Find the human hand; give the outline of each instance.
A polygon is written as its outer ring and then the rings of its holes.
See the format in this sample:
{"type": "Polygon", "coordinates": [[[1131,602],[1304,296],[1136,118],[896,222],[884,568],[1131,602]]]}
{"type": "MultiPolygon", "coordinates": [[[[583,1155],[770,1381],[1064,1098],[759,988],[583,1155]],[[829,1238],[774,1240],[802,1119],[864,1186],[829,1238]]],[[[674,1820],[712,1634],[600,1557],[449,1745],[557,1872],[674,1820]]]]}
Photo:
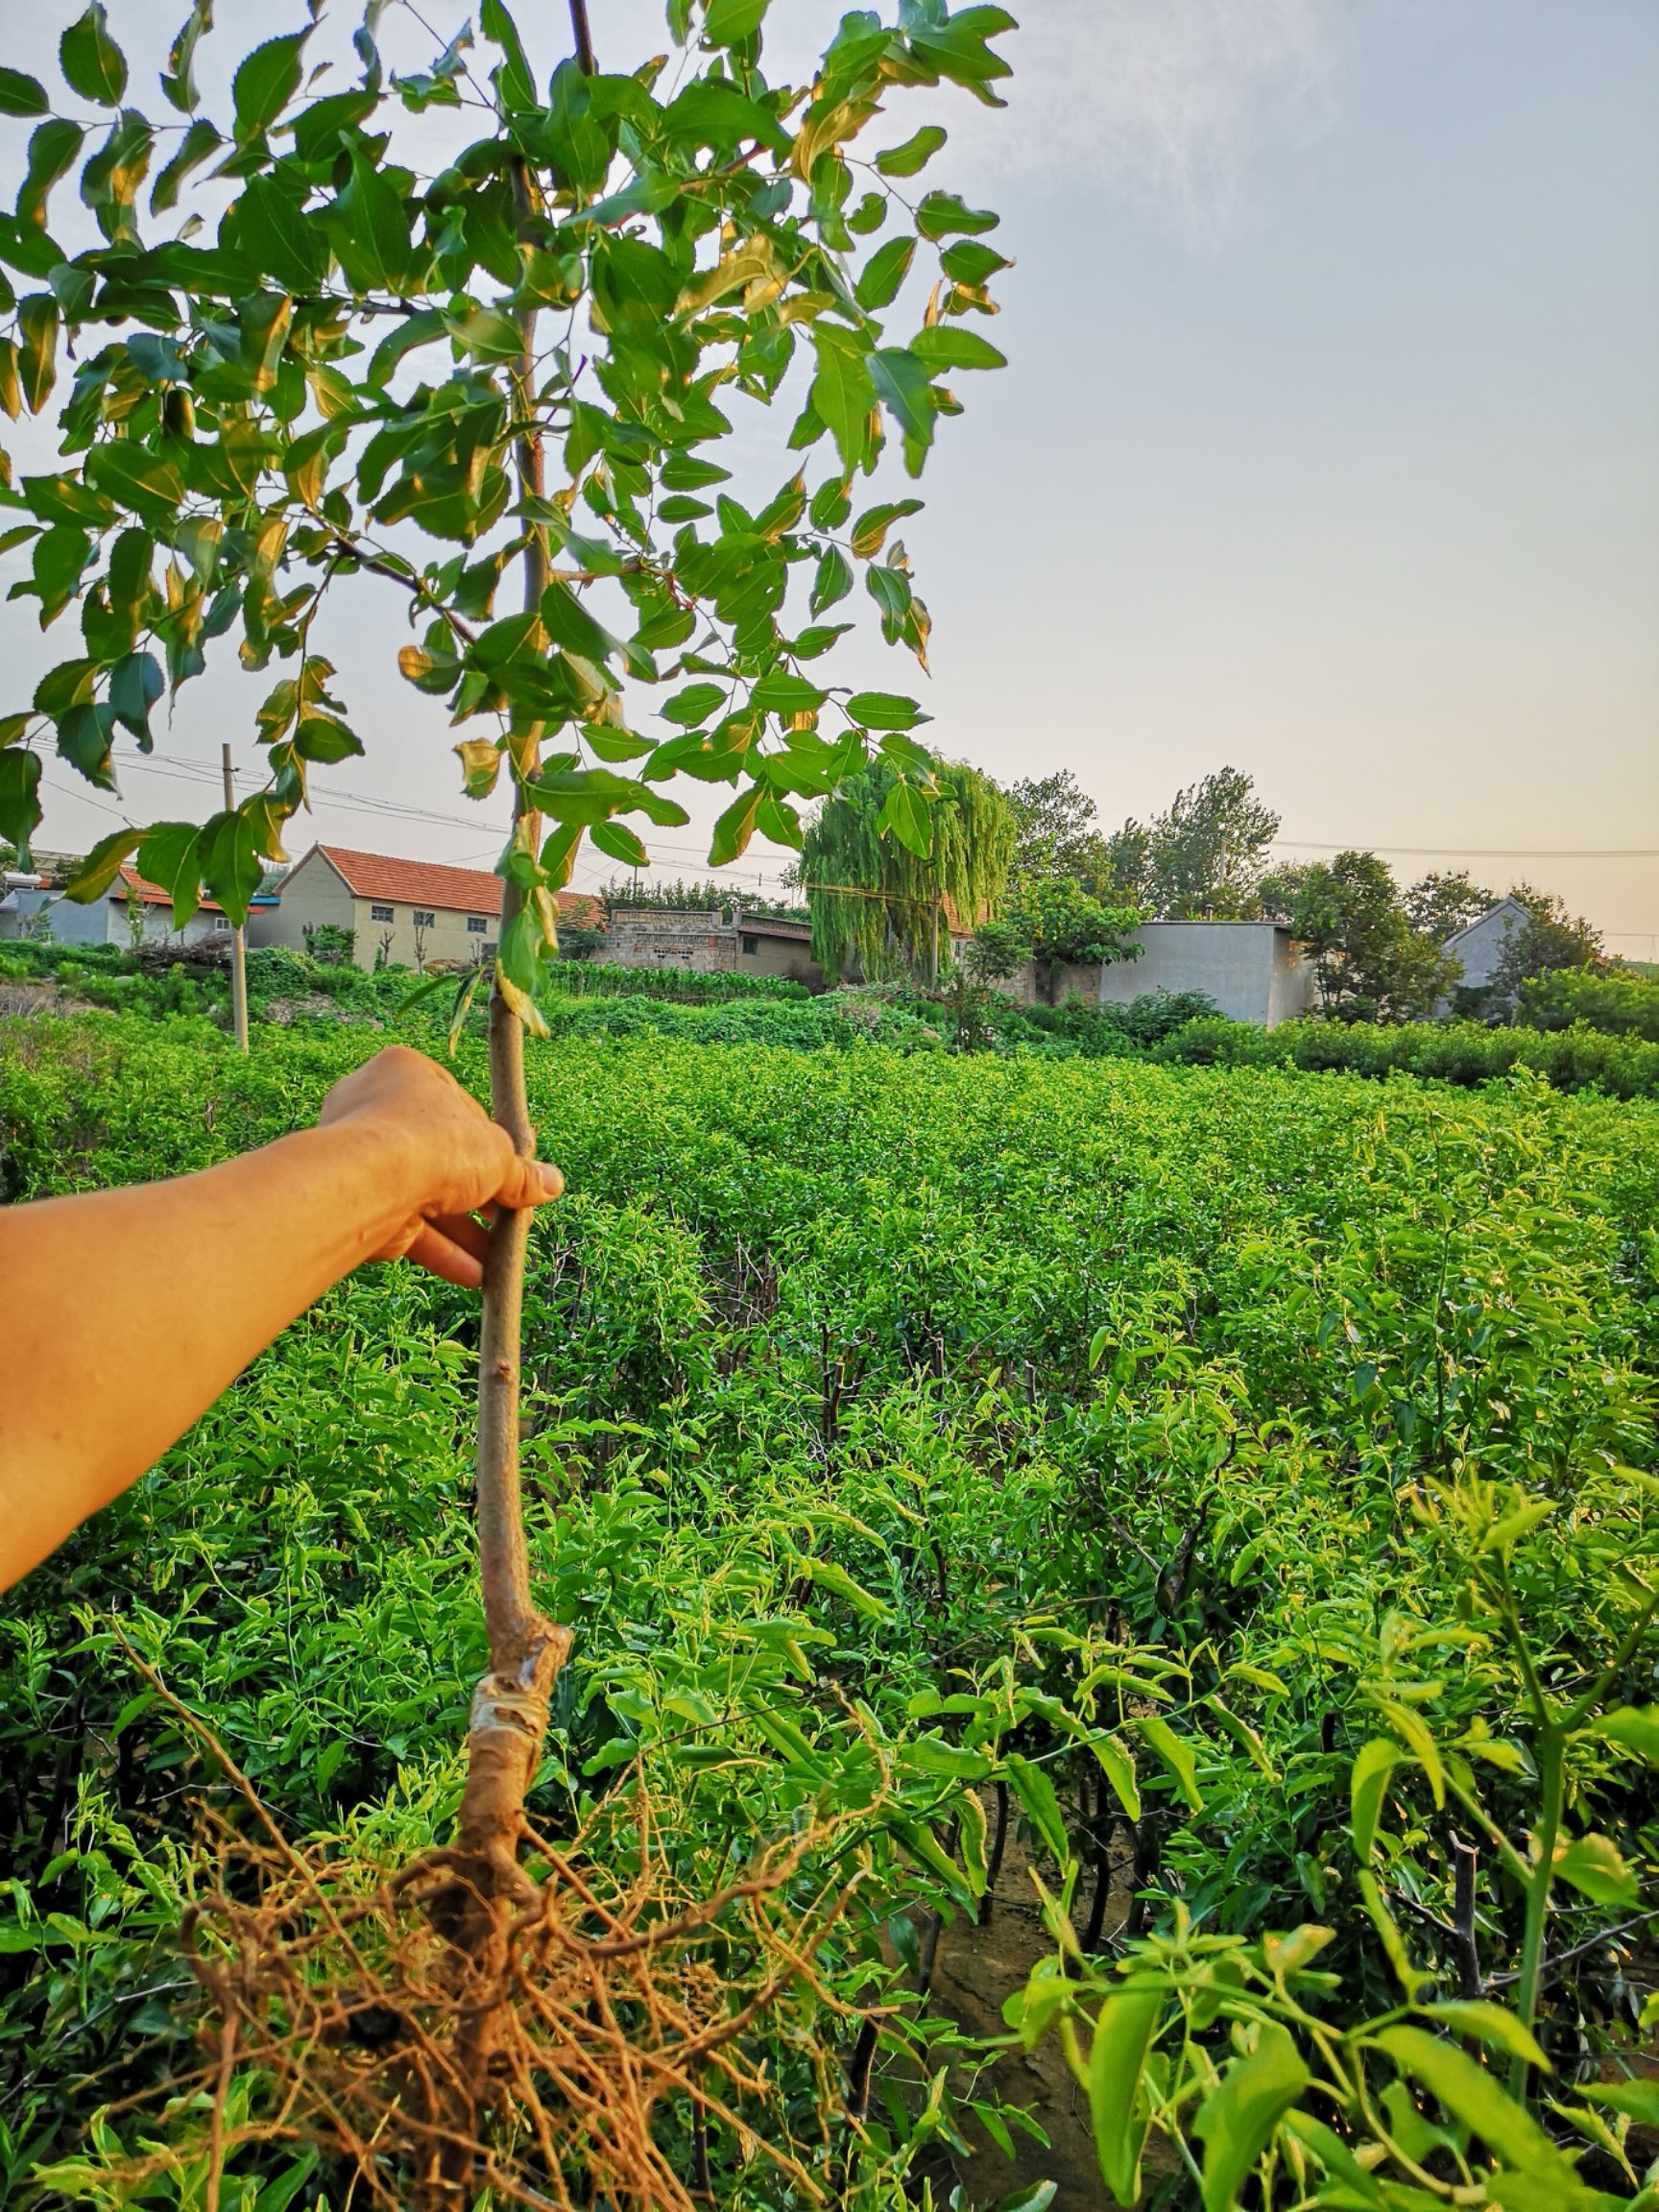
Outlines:
{"type": "Polygon", "coordinates": [[[374,1138],[372,1218],[383,1218],[390,1203],[400,1218],[395,1232],[369,1256],[382,1261],[406,1257],[445,1280],[465,1287],[479,1286],[490,1230],[476,1215],[528,1208],[559,1195],[565,1185],[557,1167],[519,1157],[509,1135],[439,1063],[405,1046],[389,1047],[335,1085],[325,1099],[318,1126],[353,1129],[374,1138]]]}

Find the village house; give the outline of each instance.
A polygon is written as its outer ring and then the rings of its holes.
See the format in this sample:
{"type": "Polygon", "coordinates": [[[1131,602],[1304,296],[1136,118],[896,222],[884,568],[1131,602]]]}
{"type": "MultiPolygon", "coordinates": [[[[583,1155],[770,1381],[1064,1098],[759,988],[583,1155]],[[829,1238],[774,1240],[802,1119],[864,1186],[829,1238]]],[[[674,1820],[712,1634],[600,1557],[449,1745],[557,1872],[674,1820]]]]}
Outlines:
{"type": "MultiPolygon", "coordinates": [[[[56,944],[69,946],[115,946],[127,950],[139,945],[187,946],[221,935],[228,941],[233,931],[229,917],[217,902],[204,899],[183,929],[173,927],[171,894],[125,864],[106,895],[84,905],[63,898],[60,884],[70,863],[66,860],[57,867],[44,866],[33,877],[15,876],[0,908],[0,936],[41,935],[56,944]]],[[[255,917],[276,903],[268,894],[255,898],[250,912],[251,940],[255,917]]]]}
{"type": "Polygon", "coordinates": [[[1462,970],[1457,987],[1470,990],[1482,989],[1490,985],[1510,935],[1530,919],[1529,911],[1517,898],[1506,896],[1446,940],[1442,950],[1458,959],[1462,970]]]}
{"type": "Polygon", "coordinates": [[[1148,993],[1202,993],[1228,1018],[1270,1026],[1313,1012],[1317,996],[1313,967],[1287,927],[1272,921],[1155,920],[1141,925],[1132,938],[1141,950],[1134,959],[1062,967],[1046,992],[1031,962],[1010,981],[1013,995],[1025,1004],[1048,995],[1056,1003],[1073,995],[1093,1004],[1125,1004],[1148,993]]]}
{"type": "Polygon", "coordinates": [[[736,902],[731,907],[704,910],[618,906],[612,913],[604,961],[617,966],[775,976],[798,981],[816,991],[824,989],[824,974],[811,956],[809,926],[804,921],[780,920],[747,912],[736,902]]]}
{"type": "MultiPolygon", "coordinates": [[[[321,843],[313,847],[280,881],[275,905],[250,925],[250,945],[306,950],[306,932],[330,927],[351,932],[351,960],[364,970],[393,964],[415,968],[443,963],[474,963],[494,957],[499,940],[504,881],[491,872],[364,853],[321,843]]],[[[603,912],[597,900],[563,891],[557,895],[560,919],[583,928],[603,926],[603,912]]]]}

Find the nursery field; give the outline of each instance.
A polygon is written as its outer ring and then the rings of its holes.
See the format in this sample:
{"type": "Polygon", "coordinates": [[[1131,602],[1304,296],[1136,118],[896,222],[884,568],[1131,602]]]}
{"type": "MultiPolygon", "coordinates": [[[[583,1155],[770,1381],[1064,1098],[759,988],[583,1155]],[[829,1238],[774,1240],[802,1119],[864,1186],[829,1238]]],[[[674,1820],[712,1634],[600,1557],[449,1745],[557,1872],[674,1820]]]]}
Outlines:
{"type": "MultiPolygon", "coordinates": [[[[1647,2203],[1659,2113],[1651,2049],[1659,1888],[1659,1111],[1646,1101],[1563,1095],[1525,1070],[1481,1090],[1284,1070],[696,1043],[650,1033],[568,1035],[530,1049],[533,1105],[569,1193],[537,1219],[525,1316],[528,1508],[540,1602],[575,1631],[532,1809],[613,1925],[649,1884],[663,1981],[621,1997],[650,2077],[656,2203],[759,2208],[1324,2205],[1372,2212],[1647,2203]],[[674,2008],[730,2030],[687,2040],[674,2008]]],[[[484,1659],[469,1507],[475,1301],[409,1270],[366,1269],[289,1331],[159,1467],[0,1606],[0,2199],[261,2211],[370,2202],[369,2184],[328,2164],[257,2064],[233,2070],[210,2160],[215,2059],[177,1933],[185,1903],[252,1881],[238,1840],[262,1836],[249,1798],[367,1887],[443,1835],[460,1797],[467,1699],[484,1659]]],[[[332,1079],[386,1040],[363,1027],[261,1029],[247,1062],[204,1021],[107,1012],[0,1022],[0,1196],[21,1198],[201,1166],[309,1118],[332,1079]]],[[[189,1332],[194,1291],[159,1253],[130,1299],[189,1332]]],[[[555,2159],[523,2203],[599,2202],[555,2159]]],[[[464,1038],[456,1068],[482,1092],[482,1048],[464,1038]]]]}

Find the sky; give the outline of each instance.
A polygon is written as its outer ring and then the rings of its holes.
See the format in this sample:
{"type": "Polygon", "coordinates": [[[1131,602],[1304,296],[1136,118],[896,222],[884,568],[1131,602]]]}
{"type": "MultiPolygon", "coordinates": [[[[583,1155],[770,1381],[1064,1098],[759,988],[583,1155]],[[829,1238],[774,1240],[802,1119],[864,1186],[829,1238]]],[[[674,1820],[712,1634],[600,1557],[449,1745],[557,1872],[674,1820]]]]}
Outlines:
{"type": "MultiPolygon", "coordinates": [[[[917,691],[933,717],[927,740],[1004,780],[1070,768],[1114,827],[1226,763],[1246,770],[1282,819],[1280,854],[1306,859],[1349,844],[1380,850],[1403,878],[1458,865],[1501,889],[1519,878],[1556,891],[1633,958],[1659,954],[1659,11],[1650,0],[1026,0],[1003,111],[956,94],[902,96],[893,136],[936,118],[951,132],[927,180],[1000,211],[998,342],[1009,368],[959,380],[967,414],[944,424],[903,537],[933,620],[930,677],[872,640],[845,639],[831,680],[917,691]]],[[[395,673],[404,616],[395,588],[374,586],[331,618],[327,643],[369,757],[318,777],[314,819],[290,836],[488,866],[506,808],[464,800],[444,719],[395,673]]],[[[44,846],[76,850],[115,825],[204,810],[223,738],[253,788],[252,703],[268,685],[225,669],[187,686],[151,761],[124,754],[117,800],[51,763],[44,846]]],[[[221,0],[199,71],[209,108],[247,45],[304,21],[302,0],[221,0]]],[[[154,76],[183,1],[110,0],[110,24],[133,61],[132,99],[161,115],[154,76]]],[[[773,76],[804,75],[840,13],[834,0],[772,0],[766,61],[773,76]]],[[[592,0],[601,65],[629,66],[664,44],[661,9],[642,0],[592,0]]],[[[11,689],[74,649],[69,617],[42,639],[29,602],[0,605],[11,689]]],[[[49,77],[56,40],[79,5],[39,0],[8,12],[5,60],[49,77]]],[[[787,418],[744,411],[742,486],[770,492],[789,474],[787,418]]],[[[652,839],[661,876],[701,875],[711,805],[694,789],[694,827],[652,839]]],[[[417,67],[436,49],[397,0],[382,18],[383,43],[417,67]]],[[[563,9],[519,6],[541,74],[560,56],[563,9]]],[[[735,879],[769,886],[788,855],[756,844],[735,879]]],[[[19,175],[28,125],[0,121],[0,179],[19,175]]],[[[342,51],[355,13],[331,8],[314,52],[342,51]]],[[[5,439],[25,468],[45,460],[40,425],[5,439]]],[[[450,120],[431,115],[402,143],[434,154],[450,120]]],[[[460,12],[421,7],[445,40],[460,12]]],[[[613,872],[602,858],[578,870],[585,886],[613,872]]]]}

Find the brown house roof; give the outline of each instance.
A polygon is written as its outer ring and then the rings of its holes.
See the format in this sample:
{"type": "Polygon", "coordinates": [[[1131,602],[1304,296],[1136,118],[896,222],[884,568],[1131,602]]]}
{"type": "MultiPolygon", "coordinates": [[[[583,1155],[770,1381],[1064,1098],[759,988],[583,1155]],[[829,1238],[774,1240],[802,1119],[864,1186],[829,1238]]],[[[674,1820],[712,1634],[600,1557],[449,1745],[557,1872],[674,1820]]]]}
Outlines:
{"type": "MultiPolygon", "coordinates": [[[[504,884],[494,873],[364,853],[322,844],[312,848],[332,865],[354,897],[493,916],[501,912],[504,884]]],[[[602,926],[603,912],[598,901],[586,895],[562,890],[556,896],[560,917],[584,926],[602,926]]]]}

